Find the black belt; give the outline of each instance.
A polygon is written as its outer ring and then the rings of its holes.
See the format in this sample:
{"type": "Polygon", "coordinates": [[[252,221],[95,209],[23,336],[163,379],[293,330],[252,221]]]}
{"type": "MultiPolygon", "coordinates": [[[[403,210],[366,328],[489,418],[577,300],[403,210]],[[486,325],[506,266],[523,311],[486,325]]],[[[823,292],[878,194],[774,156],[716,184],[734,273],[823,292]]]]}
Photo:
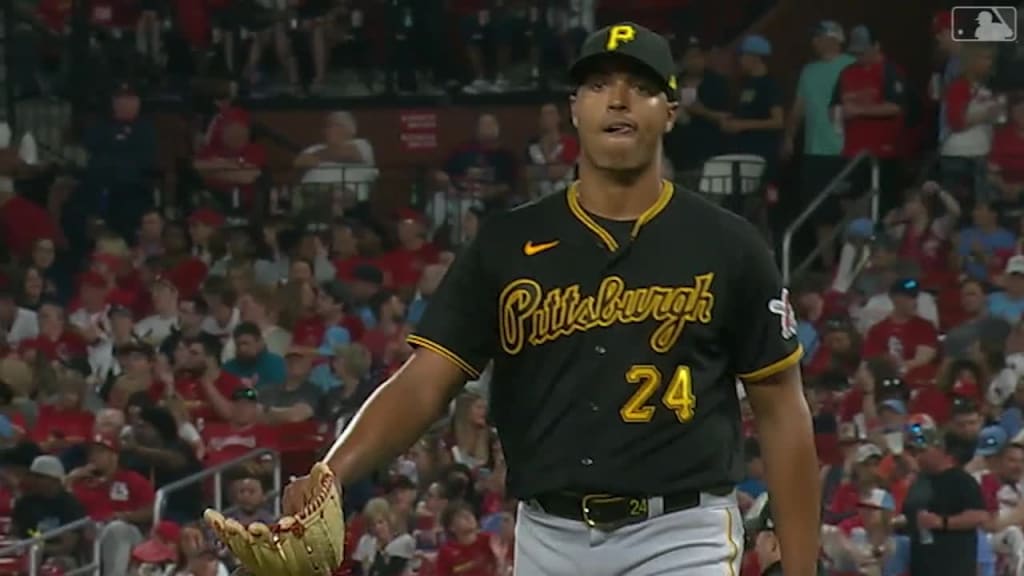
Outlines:
{"type": "MultiPolygon", "coordinates": [[[[546,513],[566,519],[585,522],[589,527],[614,528],[647,520],[650,516],[649,503],[650,497],[632,496],[619,496],[604,494],[589,494],[583,495],[564,492],[557,492],[539,495],[533,499],[546,513]]],[[[701,501],[701,491],[681,491],[663,496],[663,515],[698,507],[701,501]]],[[[734,486],[713,488],[703,491],[717,496],[726,496],[732,493],[734,486]]]]}

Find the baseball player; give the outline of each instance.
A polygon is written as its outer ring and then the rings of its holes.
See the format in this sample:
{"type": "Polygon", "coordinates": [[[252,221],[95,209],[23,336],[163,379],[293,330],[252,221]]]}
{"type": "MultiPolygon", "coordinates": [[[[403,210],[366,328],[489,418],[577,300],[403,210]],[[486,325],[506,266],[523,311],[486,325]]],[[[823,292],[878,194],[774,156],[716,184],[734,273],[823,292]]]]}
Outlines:
{"type": "MultiPolygon", "coordinates": [[[[674,63],[667,40],[641,26],[624,22],[601,30],[588,37],[571,72],[577,87],[571,99],[572,120],[580,137],[579,179],[570,189],[493,217],[452,265],[410,341],[417,349],[411,359],[369,399],[324,460],[341,485],[361,478],[402,452],[446,412],[451,398],[493,360],[491,411],[508,462],[508,492],[520,500],[514,570],[521,576],[616,576],[737,574],[744,537],[734,489],[745,473],[736,378],[741,380],[757,418],[786,576],[814,575],[819,533],[817,467],[808,407],[802,394],[795,317],[769,251],[755,229],[744,220],[660,179],[663,135],[672,128],[678,109],[674,63]]],[[[310,478],[299,478],[285,490],[285,512],[300,510],[315,490],[310,478]]]]}

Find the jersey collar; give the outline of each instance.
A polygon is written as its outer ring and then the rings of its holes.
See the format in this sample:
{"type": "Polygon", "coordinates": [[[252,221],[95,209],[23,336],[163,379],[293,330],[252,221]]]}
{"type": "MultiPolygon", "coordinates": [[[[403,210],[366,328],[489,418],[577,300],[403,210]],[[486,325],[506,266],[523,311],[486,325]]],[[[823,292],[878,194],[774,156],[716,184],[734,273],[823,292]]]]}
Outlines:
{"type": "MultiPolygon", "coordinates": [[[[579,201],[578,181],[574,181],[566,194],[569,208],[573,215],[588,229],[597,236],[608,249],[613,252],[618,250],[619,246],[613,235],[600,225],[581,205],[579,201]]],[[[663,179],[661,192],[658,198],[636,221],[631,232],[631,239],[636,238],[641,228],[662,212],[674,195],[674,183],[663,179]]]]}

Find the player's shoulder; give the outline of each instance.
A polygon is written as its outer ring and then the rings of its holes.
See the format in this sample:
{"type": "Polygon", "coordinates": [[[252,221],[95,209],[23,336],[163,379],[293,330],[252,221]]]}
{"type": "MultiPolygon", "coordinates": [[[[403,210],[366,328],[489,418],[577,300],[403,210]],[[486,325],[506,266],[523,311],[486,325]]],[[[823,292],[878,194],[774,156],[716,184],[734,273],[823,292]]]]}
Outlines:
{"type": "Polygon", "coordinates": [[[501,243],[522,238],[532,238],[538,230],[549,229],[565,220],[568,212],[566,193],[563,191],[545,196],[489,216],[479,232],[478,242],[486,246],[495,243],[501,243]]]}
{"type": "Polygon", "coordinates": [[[697,230],[713,238],[726,237],[744,242],[760,239],[760,234],[756,227],[746,219],[732,211],[709,199],[705,196],[678,184],[675,186],[674,201],[669,204],[669,215],[673,225],[677,223],[685,223],[697,230]]]}

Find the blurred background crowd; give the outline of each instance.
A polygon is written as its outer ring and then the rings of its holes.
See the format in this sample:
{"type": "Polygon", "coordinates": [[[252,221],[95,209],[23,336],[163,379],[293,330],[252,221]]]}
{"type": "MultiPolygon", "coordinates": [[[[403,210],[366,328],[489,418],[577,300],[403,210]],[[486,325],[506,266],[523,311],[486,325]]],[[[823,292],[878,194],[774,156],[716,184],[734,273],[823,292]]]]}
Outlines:
{"type": "MultiPolygon", "coordinates": [[[[923,3],[902,14],[791,0],[722,3],[675,0],[598,1],[282,0],[13,0],[3,3],[4,124],[0,124],[0,534],[0,573],[226,575],[234,564],[198,520],[209,505],[244,523],[274,520],[281,483],[308,470],[372,391],[413,353],[406,340],[454,258],[491,214],[567,189],[580,148],[567,117],[565,68],[588,31],[626,18],[652,27],[671,38],[679,66],[681,118],[665,140],[665,177],[752,219],[775,250],[798,315],[806,395],[813,410],[823,491],[823,561],[832,575],[1024,575],[1024,67],[1021,43],[954,43],[952,29],[970,26],[940,3],[923,3]]],[[[487,373],[454,401],[450,414],[393,464],[345,490],[347,575],[502,576],[511,570],[516,505],[504,495],[505,463],[489,419],[487,373]]],[[[744,511],[765,492],[759,445],[747,420],[747,479],[736,488],[744,511]]],[[[748,550],[742,574],[757,575],[766,559],[748,550]]]]}

